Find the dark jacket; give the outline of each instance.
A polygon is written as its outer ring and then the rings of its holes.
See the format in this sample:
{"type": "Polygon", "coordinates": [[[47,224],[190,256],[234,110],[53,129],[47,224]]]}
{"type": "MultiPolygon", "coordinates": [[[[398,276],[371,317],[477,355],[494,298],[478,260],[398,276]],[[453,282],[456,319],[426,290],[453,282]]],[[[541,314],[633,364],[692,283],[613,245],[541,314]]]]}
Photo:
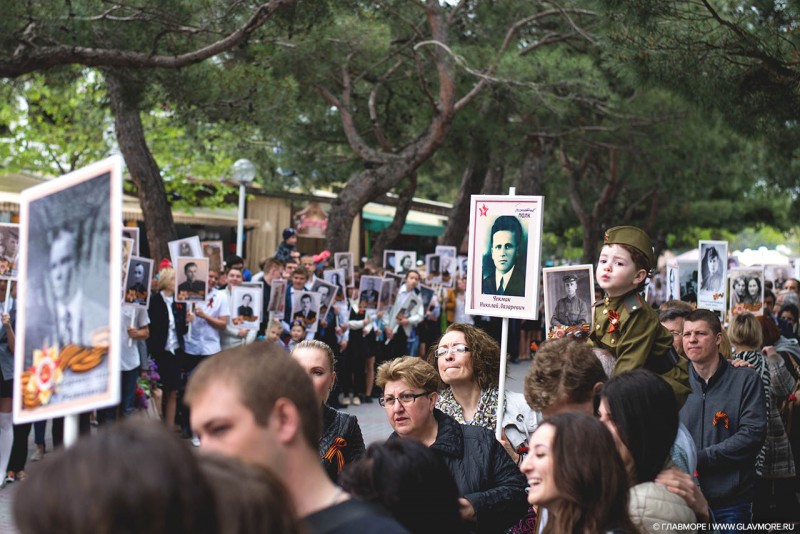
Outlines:
{"type": "Polygon", "coordinates": [[[767,426],[766,402],[760,377],[753,369],[732,367],[721,355],[719,367],[707,384],[691,366],[690,372],[692,392],[680,412],[680,418],[691,434],[697,450],[697,470],[701,488],[711,507],[715,508],[753,501],[756,475],[755,468],[756,458],[766,436],[767,426]]]}
{"type": "Polygon", "coordinates": [[[345,413],[332,408],[326,404],[323,408],[323,433],[319,445],[319,452],[323,467],[332,481],[336,482],[343,466],[360,459],[365,454],[365,447],[362,435],[356,416],[345,413]]]}
{"type": "MultiPolygon", "coordinates": [[[[160,292],[157,292],[151,296],[148,311],[150,322],[149,328],[150,334],[146,342],[149,353],[154,355],[163,352],[168,338],[169,318],[166,304],[160,292]]],[[[185,347],[184,342],[184,336],[187,332],[186,315],[186,304],[173,301],[172,307],[180,350],[183,351],[185,347]]]]}
{"type": "MultiPolygon", "coordinates": [[[[484,427],[460,425],[456,420],[435,408],[434,415],[438,424],[438,433],[435,441],[430,447],[445,462],[454,478],[460,493],[471,503],[477,514],[477,527],[474,532],[498,533],[517,523],[527,513],[526,479],[502,446],[495,438],[493,433],[484,427]]],[[[397,434],[393,433],[390,439],[398,438],[397,434]]]]}
{"type": "MultiPolygon", "coordinates": [[[[504,287],[503,295],[510,296],[517,296],[521,297],[525,295],[525,269],[519,265],[516,265],[506,287],[504,287]]],[[[482,285],[482,293],[486,295],[498,295],[495,277],[496,272],[492,269],[491,274],[483,278],[482,285]]]]}

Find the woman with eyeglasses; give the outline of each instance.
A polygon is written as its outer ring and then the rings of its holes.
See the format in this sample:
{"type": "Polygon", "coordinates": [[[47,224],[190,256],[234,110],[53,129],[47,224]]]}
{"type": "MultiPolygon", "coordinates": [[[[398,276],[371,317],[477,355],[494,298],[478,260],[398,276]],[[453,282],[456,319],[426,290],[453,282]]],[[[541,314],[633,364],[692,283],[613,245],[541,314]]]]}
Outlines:
{"type": "MultiPolygon", "coordinates": [[[[431,348],[427,360],[437,368],[439,376],[443,384],[436,407],[462,424],[482,426],[492,431],[495,429],[498,404],[498,389],[500,366],[500,348],[495,340],[479,328],[469,324],[453,323],[446,331],[438,343],[431,348]]],[[[519,464],[530,435],[535,429],[542,415],[532,411],[521,393],[506,392],[502,418],[503,436],[501,442],[513,461],[519,464]]]]}
{"type": "Polygon", "coordinates": [[[468,532],[502,532],[507,528],[517,524],[527,511],[525,479],[491,431],[481,427],[461,425],[454,419],[436,408],[438,397],[439,377],[434,367],[420,358],[405,356],[384,363],[377,369],[377,383],[384,393],[379,402],[384,408],[394,432],[389,439],[414,439],[429,447],[444,461],[453,476],[460,493],[459,503],[461,516],[469,526],[468,532]]]}

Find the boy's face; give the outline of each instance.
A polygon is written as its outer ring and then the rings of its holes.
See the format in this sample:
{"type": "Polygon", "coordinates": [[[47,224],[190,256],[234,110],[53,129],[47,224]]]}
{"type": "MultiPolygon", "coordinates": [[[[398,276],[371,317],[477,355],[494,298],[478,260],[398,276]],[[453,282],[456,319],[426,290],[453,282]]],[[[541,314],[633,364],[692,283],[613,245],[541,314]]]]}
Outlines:
{"type": "Polygon", "coordinates": [[[278,340],[280,336],[281,331],[281,327],[274,327],[270,329],[269,330],[267,334],[267,341],[272,342],[274,342],[278,340]]]}
{"type": "Polygon", "coordinates": [[[644,280],[646,273],[644,269],[639,269],[633,261],[629,252],[621,246],[614,244],[603,246],[597,265],[596,276],[598,283],[608,296],[614,297],[623,295],[633,290],[644,280]]]}
{"type": "Polygon", "coordinates": [[[295,246],[297,243],[298,239],[296,235],[291,235],[286,241],[287,245],[291,246],[295,246]]]}
{"type": "Polygon", "coordinates": [[[300,326],[293,326],[290,331],[290,335],[292,339],[297,342],[302,341],[305,336],[305,330],[300,326]]]}

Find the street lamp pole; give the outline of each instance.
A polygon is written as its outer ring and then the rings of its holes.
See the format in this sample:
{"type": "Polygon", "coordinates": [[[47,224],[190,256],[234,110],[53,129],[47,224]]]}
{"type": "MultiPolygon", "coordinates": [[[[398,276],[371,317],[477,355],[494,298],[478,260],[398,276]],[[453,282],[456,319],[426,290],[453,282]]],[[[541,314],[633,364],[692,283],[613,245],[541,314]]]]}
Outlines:
{"type": "Polygon", "coordinates": [[[254,180],[256,172],[254,164],[250,161],[246,159],[240,159],[235,162],[232,169],[233,178],[239,183],[239,199],[237,229],[236,256],[243,257],[243,224],[245,208],[246,188],[254,180]]]}

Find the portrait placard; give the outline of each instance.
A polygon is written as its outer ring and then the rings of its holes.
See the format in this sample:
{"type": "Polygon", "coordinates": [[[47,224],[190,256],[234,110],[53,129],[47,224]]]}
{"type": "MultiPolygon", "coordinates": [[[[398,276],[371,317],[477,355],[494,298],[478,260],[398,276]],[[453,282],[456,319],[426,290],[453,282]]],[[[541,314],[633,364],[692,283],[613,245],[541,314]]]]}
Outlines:
{"type": "Polygon", "coordinates": [[[395,255],[397,251],[393,250],[384,250],[383,255],[383,267],[386,272],[390,272],[395,273],[395,255]]]}
{"type": "Polygon", "coordinates": [[[20,230],[18,224],[6,223],[0,223],[0,279],[13,280],[17,278],[20,247],[19,248],[20,238],[20,230]]]}
{"type": "Polygon", "coordinates": [[[178,257],[175,265],[176,277],[175,301],[188,303],[195,302],[205,302],[207,293],[207,285],[209,266],[209,262],[208,258],[202,257],[178,257]]]}
{"type": "Polygon", "coordinates": [[[696,261],[690,260],[679,260],[678,265],[680,289],[680,299],[685,302],[696,303],[698,287],[697,283],[698,277],[698,266],[696,261]]]}
{"type": "Polygon", "coordinates": [[[231,307],[233,317],[231,319],[231,323],[238,327],[253,330],[258,330],[260,326],[263,294],[263,286],[259,283],[242,283],[242,285],[231,287],[231,296],[233,303],[231,307]]]}
{"type": "Polygon", "coordinates": [[[345,283],[346,276],[343,269],[328,269],[323,272],[323,280],[338,287],[338,290],[334,302],[344,301],[347,297],[347,293],[345,283]]]}
{"type": "Polygon", "coordinates": [[[285,306],[287,282],[284,280],[274,279],[271,284],[271,289],[270,298],[268,304],[268,312],[274,313],[276,317],[282,318],[285,312],[285,306]]]}
{"type": "Polygon", "coordinates": [[[378,311],[386,311],[390,310],[394,303],[397,292],[394,279],[385,277],[381,279],[380,299],[378,311]]]}
{"type": "Polygon", "coordinates": [[[436,291],[433,286],[428,286],[420,284],[419,286],[420,292],[420,296],[423,308],[423,313],[427,313],[428,311],[432,311],[431,306],[432,301],[436,291]]]}
{"type": "Polygon", "coordinates": [[[223,246],[223,241],[203,241],[201,244],[203,256],[209,259],[209,269],[219,273],[224,269],[223,246]]]}
{"type": "Polygon", "coordinates": [[[317,330],[320,302],[320,294],[307,291],[296,291],[293,293],[292,312],[292,322],[299,320],[303,322],[307,332],[316,332],[317,330]]]}
{"type": "Polygon", "coordinates": [[[352,252],[338,252],[334,254],[334,264],[337,269],[341,269],[345,272],[346,286],[349,287],[354,287],[354,265],[352,252]]]}
{"type": "Polygon", "coordinates": [[[122,157],[114,156],[22,192],[20,200],[20,253],[18,287],[18,302],[25,303],[18,309],[16,334],[14,387],[14,421],[18,424],[83,412],[119,404],[120,388],[121,299],[122,157]]]}
{"type": "Polygon", "coordinates": [[[764,287],[764,270],[763,266],[754,266],[750,267],[735,267],[730,269],[730,277],[729,308],[732,314],[736,314],[744,312],[749,312],[755,315],[763,315],[764,287]]]}
{"type": "Polygon", "coordinates": [[[337,285],[325,281],[316,277],[311,286],[311,291],[318,293],[320,296],[320,313],[324,315],[335,300],[339,290],[337,285]]]}
{"type": "Polygon", "coordinates": [[[773,286],[773,291],[776,293],[782,289],[786,281],[792,277],[792,270],[790,265],[766,265],[764,268],[764,280],[772,282],[773,286]]]}
{"type": "Polygon", "coordinates": [[[139,307],[148,308],[151,291],[153,260],[136,256],[130,257],[130,265],[125,287],[125,304],[139,307]]]}
{"type": "Polygon", "coordinates": [[[426,274],[425,279],[427,283],[434,283],[441,282],[441,270],[440,265],[441,256],[437,254],[426,254],[425,256],[426,274]]]}
{"type": "Polygon", "coordinates": [[[377,310],[380,300],[380,291],[382,287],[382,278],[378,276],[374,276],[362,275],[360,279],[358,303],[360,309],[377,310]]]}
{"type": "Polygon", "coordinates": [[[543,269],[543,276],[545,319],[547,327],[548,337],[560,337],[570,332],[580,330],[587,336],[591,331],[591,324],[593,319],[592,306],[595,300],[594,281],[594,270],[593,265],[571,265],[543,269]],[[550,336],[559,332],[564,332],[559,336],[550,336]]]}
{"type": "Polygon", "coordinates": [[[123,293],[122,294],[124,299],[124,291],[127,286],[127,281],[129,269],[130,259],[133,254],[133,247],[134,243],[132,239],[124,237],[121,238],[122,246],[122,255],[121,264],[122,268],[121,273],[121,285],[123,293]]]}
{"type": "Polygon", "coordinates": [[[665,282],[666,288],[666,301],[681,300],[681,289],[679,268],[677,264],[668,264],[666,267],[666,278],[665,282]]]}
{"type": "Polygon", "coordinates": [[[456,258],[457,254],[457,250],[455,246],[437,245],[435,248],[435,254],[442,256],[446,256],[452,258],[456,258]]]}
{"type": "Polygon", "coordinates": [[[458,272],[459,276],[463,277],[467,277],[468,268],[469,260],[468,256],[457,256],[458,266],[458,272]]]}
{"type": "Polygon", "coordinates": [[[466,314],[527,319],[538,319],[539,289],[541,242],[544,197],[538,196],[495,196],[473,195],[470,200],[469,250],[468,279],[466,297],[466,314]]]}
{"type": "Polygon", "coordinates": [[[728,245],[727,241],[704,241],[699,241],[700,256],[698,264],[698,294],[697,307],[717,311],[725,312],[727,305],[726,295],[727,267],[727,255],[728,245]]]}
{"type": "Polygon", "coordinates": [[[140,250],[140,229],[136,227],[123,226],[122,233],[122,237],[127,238],[133,240],[132,255],[139,256],[141,255],[140,250]]]}
{"type": "Polygon", "coordinates": [[[180,257],[184,257],[199,258],[203,257],[202,250],[199,237],[193,236],[168,242],[168,246],[173,266],[177,265],[177,259],[180,257]]]}
{"type": "Polygon", "coordinates": [[[411,270],[416,269],[416,252],[412,251],[395,251],[395,273],[404,276],[411,270]]]}
{"type": "Polygon", "coordinates": [[[388,279],[393,281],[391,298],[392,306],[396,302],[397,296],[400,288],[404,282],[404,277],[396,274],[392,272],[384,272],[384,279],[388,279]]]}

